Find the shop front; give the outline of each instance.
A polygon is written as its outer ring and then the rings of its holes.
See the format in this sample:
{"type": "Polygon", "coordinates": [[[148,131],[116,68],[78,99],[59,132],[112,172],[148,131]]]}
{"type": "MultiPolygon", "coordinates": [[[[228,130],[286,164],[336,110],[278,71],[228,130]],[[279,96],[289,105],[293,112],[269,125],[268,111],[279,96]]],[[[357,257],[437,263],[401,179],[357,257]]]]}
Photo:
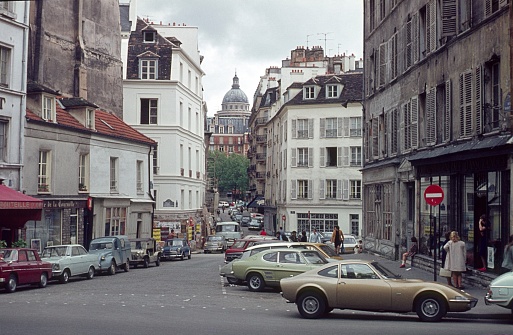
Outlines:
{"type": "Polygon", "coordinates": [[[424,154],[415,156],[409,160],[416,169],[418,191],[417,200],[419,218],[418,231],[415,235],[419,237],[420,252],[427,255],[434,256],[438,254],[446,233],[457,230],[462,240],[466,243],[467,253],[467,264],[475,269],[486,269],[486,271],[498,273],[502,262],[503,249],[511,232],[509,221],[511,206],[511,175],[509,154],[504,152],[505,146],[498,145],[494,150],[473,150],[469,152],[435,157],[428,157],[424,154]],[[437,206],[431,206],[421,198],[429,185],[439,185],[443,190],[445,199],[437,206]],[[481,233],[478,222],[484,214],[488,223],[485,233],[481,233]]]}

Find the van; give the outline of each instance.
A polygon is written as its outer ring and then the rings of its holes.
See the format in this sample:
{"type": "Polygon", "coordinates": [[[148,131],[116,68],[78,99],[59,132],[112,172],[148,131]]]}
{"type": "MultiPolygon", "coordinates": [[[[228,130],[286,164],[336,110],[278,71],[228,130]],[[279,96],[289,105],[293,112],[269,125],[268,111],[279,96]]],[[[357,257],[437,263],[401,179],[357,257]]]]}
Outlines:
{"type": "Polygon", "coordinates": [[[232,245],[236,239],[240,239],[244,236],[239,223],[229,221],[231,222],[218,222],[215,227],[216,231],[216,235],[223,236],[225,237],[228,246],[232,245]]]}
{"type": "Polygon", "coordinates": [[[122,269],[126,272],[128,272],[130,263],[131,253],[131,244],[127,236],[123,235],[119,235],[115,236],[108,236],[94,239],[90,242],[89,251],[90,254],[97,254],[99,266],[97,270],[99,273],[106,271],[109,275],[114,275],[117,269],[122,269]]]}

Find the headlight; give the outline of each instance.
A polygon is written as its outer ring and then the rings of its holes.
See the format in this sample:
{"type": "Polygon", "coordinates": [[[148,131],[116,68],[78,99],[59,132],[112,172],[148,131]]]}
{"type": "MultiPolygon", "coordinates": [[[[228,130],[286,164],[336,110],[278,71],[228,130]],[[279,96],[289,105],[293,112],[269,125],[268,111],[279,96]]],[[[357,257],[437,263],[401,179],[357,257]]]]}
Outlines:
{"type": "Polygon", "coordinates": [[[461,296],[455,296],[454,300],[455,299],[456,300],[460,300],[465,301],[469,300],[468,298],[461,296]]]}
{"type": "Polygon", "coordinates": [[[178,247],[177,252],[181,252],[181,248],[179,248],[178,247]]]}
{"type": "Polygon", "coordinates": [[[59,264],[56,263],[52,265],[52,270],[53,270],[57,271],[61,269],[60,268],[59,264]]]}
{"type": "Polygon", "coordinates": [[[100,259],[102,261],[106,260],[105,259],[105,257],[103,254],[100,259]]]}

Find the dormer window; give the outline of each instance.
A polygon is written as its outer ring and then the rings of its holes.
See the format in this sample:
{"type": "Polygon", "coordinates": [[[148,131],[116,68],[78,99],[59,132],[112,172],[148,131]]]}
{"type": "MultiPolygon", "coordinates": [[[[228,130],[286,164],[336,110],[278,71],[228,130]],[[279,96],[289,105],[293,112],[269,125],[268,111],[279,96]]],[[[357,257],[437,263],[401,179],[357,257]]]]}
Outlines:
{"type": "Polygon", "coordinates": [[[141,59],[140,62],[140,79],[150,80],[154,79],[158,79],[157,73],[158,61],[155,59],[141,59]]]}
{"type": "Polygon", "coordinates": [[[339,85],[327,85],[326,90],[326,98],[338,98],[339,93],[338,86],[339,85]]]}
{"type": "Polygon", "coordinates": [[[43,95],[43,99],[41,118],[46,121],[53,122],[56,120],[55,113],[56,115],[55,108],[55,98],[50,96],[43,95]]]}
{"type": "Polygon", "coordinates": [[[143,34],[143,42],[146,43],[155,43],[156,39],[156,33],[153,31],[144,31],[143,34]]]}
{"type": "Polygon", "coordinates": [[[315,97],[315,90],[313,86],[307,86],[303,88],[303,95],[305,100],[308,99],[314,99],[315,97]]]}
{"type": "Polygon", "coordinates": [[[87,109],[86,112],[86,122],[85,126],[89,129],[94,129],[95,127],[95,122],[94,124],[95,116],[94,109],[87,109]]]}

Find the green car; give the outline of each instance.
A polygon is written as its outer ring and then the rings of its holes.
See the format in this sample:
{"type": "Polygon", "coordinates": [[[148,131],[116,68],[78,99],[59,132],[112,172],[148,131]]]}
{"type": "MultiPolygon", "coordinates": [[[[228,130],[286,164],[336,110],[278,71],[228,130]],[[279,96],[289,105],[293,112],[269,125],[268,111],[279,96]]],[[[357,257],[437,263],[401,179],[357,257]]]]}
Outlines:
{"type": "Polygon", "coordinates": [[[294,276],[317,267],[329,263],[326,259],[316,251],[304,249],[284,248],[282,249],[272,249],[266,250],[244,259],[235,260],[232,265],[232,275],[238,279],[247,282],[250,291],[262,291],[266,286],[273,287],[279,287],[281,279],[294,276]]]}

